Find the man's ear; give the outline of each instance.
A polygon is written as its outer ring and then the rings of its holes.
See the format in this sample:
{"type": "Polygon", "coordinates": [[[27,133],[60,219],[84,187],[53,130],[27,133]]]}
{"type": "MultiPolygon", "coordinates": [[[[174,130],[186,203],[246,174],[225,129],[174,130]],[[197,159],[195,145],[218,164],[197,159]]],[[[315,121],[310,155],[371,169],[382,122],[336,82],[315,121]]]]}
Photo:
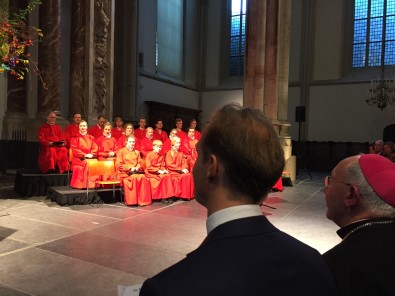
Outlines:
{"type": "Polygon", "coordinates": [[[359,202],[360,198],[360,194],[358,188],[354,185],[350,185],[350,192],[348,196],[345,201],[346,208],[347,207],[352,207],[356,206],[359,202]]]}
{"type": "Polygon", "coordinates": [[[216,156],[212,154],[210,154],[208,162],[207,171],[207,176],[210,180],[216,177],[218,173],[218,167],[219,165],[218,160],[216,156]]]}

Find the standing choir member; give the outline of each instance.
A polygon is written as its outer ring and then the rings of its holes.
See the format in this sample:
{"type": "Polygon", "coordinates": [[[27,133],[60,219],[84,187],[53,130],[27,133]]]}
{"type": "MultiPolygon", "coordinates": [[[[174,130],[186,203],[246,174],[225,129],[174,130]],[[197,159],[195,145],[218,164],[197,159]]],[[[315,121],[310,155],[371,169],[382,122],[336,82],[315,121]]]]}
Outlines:
{"type": "Polygon", "coordinates": [[[66,142],[64,134],[61,127],[55,123],[56,121],[56,116],[55,112],[50,112],[47,118],[47,122],[40,127],[38,135],[38,138],[40,146],[40,151],[38,159],[38,164],[39,168],[42,173],[53,173],[56,171],[62,173],[68,170],[68,152],[66,146],[66,142]]]}
{"type": "Polygon", "coordinates": [[[77,113],[76,112],[73,116],[73,122],[67,126],[66,125],[65,132],[65,136],[67,144],[67,148],[70,148],[70,144],[71,138],[77,135],[79,131],[79,123],[81,122],[82,118],[81,114],[77,113]]]}
{"type": "Polygon", "coordinates": [[[124,125],[124,133],[117,141],[118,150],[126,146],[126,138],[132,135],[134,136],[135,140],[135,144],[134,146],[136,150],[140,150],[140,146],[139,141],[134,135],[134,129],[133,124],[129,123],[128,123],[124,125]]]}
{"type": "Polygon", "coordinates": [[[74,136],[71,140],[70,147],[72,151],[73,156],[72,161],[72,169],[73,171],[70,186],[74,188],[80,189],[87,188],[95,188],[95,179],[90,179],[88,183],[88,170],[87,161],[97,156],[98,147],[93,136],[87,133],[87,121],[82,120],[79,125],[79,132],[75,138],[74,136]]]}
{"type": "Polygon", "coordinates": [[[145,159],[148,153],[152,151],[153,151],[153,144],[154,140],[153,133],[153,129],[152,127],[148,127],[146,130],[146,135],[140,142],[140,148],[142,155],[143,159],[145,159]]]}
{"type": "Polygon", "coordinates": [[[183,122],[181,118],[176,118],[175,122],[175,126],[177,130],[177,135],[181,140],[182,143],[186,137],[187,139],[187,134],[182,130],[183,124],[183,122]]]}
{"type": "Polygon", "coordinates": [[[123,180],[124,192],[125,201],[126,205],[135,205],[144,206],[152,204],[150,183],[142,171],[141,164],[140,152],[134,148],[135,139],[133,135],[127,137],[125,142],[126,146],[118,151],[116,160],[117,178],[123,180]]]}
{"type": "Polygon", "coordinates": [[[168,139],[168,136],[166,132],[164,131],[163,130],[163,121],[160,119],[159,119],[156,121],[154,133],[153,135],[154,139],[159,140],[163,143],[168,139]]]}
{"type": "Polygon", "coordinates": [[[197,125],[197,121],[196,119],[192,119],[190,122],[190,124],[189,128],[191,129],[191,128],[195,130],[194,137],[195,135],[195,139],[199,141],[201,137],[201,133],[196,129],[197,125]]]}
{"type": "Polygon", "coordinates": [[[177,130],[178,129],[174,128],[170,131],[169,136],[169,137],[163,144],[163,148],[162,146],[161,154],[164,155],[169,151],[171,150],[171,142],[177,135],[177,130]]]}
{"type": "Polygon", "coordinates": [[[148,179],[149,179],[151,186],[152,200],[162,200],[164,203],[169,204],[173,203],[171,197],[175,196],[171,177],[165,167],[164,156],[159,153],[162,147],[162,142],[158,140],[154,140],[153,145],[153,150],[147,156],[145,160],[146,165],[145,174],[148,179]]]}
{"type": "Polygon", "coordinates": [[[88,134],[92,135],[95,139],[99,138],[101,135],[102,137],[104,124],[107,120],[103,117],[105,116],[99,115],[98,117],[97,124],[93,126],[88,129],[88,134]]]}
{"type": "Polygon", "coordinates": [[[117,140],[124,134],[123,121],[121,117],[116,117],[114,120],[114,126],[111,133],[113,137],[117,140]]]}
{"type": "Polygon", "coordinates": [[[197,158],[198,154],[197,155],[196,145],[198,141],[194,136],[195,130],[189,127],[187,137],[182,142],[182,146],[180,149],[185,155],[187,159],[189,170],[192,171],[197,158]]]}
{"type": "Polygon", "coordinates": [[[181,143],[181,139],[177,137],[174,137],[171,142],[172,142],[172,149],[166,153],[165,159],[166,167],[172,177],[173,185],[175,193],[175,197],[191,200],[194,196],[194,184],[192,174],[188,170],[188,165],[184,156],[183,153],[178,151],[180,147],[181,143]]]}
{"type": "Polygon", "coordinates": [[[140,126],[134,131],[134,135],[137,139],[141,140],[145,137],[146,133],[145,129],[146,123],[146,119],[143,117],[142,116],[139,120],[138,125],[140,126]]]}

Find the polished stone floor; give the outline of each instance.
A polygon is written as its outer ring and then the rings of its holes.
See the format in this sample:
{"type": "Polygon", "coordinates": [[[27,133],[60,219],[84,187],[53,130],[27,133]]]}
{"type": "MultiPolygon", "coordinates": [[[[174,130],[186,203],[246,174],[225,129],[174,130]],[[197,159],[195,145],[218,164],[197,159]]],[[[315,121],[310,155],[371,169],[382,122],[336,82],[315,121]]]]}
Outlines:
{"type": "MultiPolygon", "coordinates": [[[[171,205],[157,203],[143,208],[127,207],[116,204],[105,204],[98,208],[85,205],[62,207],[44,197],[20,198],[13,193],[13,178],[0,175],[0,295],[117,295],[117,285],[135,285],[181,259],[189,252],[195,249],[205,237],[205,209],[195,201],[178,201],[171,205]]],[[[322,252],[326,251],[340,241],[335,232],[338,227],[325,218],[326,207],[322,190],[324,174],[313,172],[313,180],[301,172],[293,187],[286,187],[282,193],[271,193],[262,208],[263,212],[275,226],[322,252]]]]}

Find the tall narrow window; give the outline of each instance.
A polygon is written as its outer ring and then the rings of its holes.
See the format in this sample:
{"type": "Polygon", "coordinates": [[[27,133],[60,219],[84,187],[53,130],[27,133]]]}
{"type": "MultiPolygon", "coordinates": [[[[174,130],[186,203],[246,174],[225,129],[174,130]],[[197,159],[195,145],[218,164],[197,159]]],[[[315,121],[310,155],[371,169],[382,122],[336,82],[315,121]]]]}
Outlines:
{"type": "Polygon", "coordinates": [[[395,0],[355,0],[354,9],[354,23],[353,50],[352,67],[356,68],[361,67],[382,66],[395,65],[395,0]]]}
{"type": "Polygon", "coordinates": [[[246,4],[247,0],[231,0],[231,9],[230,32],[230,49],[229,72],[230,76],[243,76],[244,70],[244,53],[245,39],[246,17],[246,4]]]}
{"type": "Polygon", "coordinates": [[[157,68],[158,72],[174,78],[181,79],[183,74],[183,0],[157,0],[157,35],[156,54],[157,68]]]}

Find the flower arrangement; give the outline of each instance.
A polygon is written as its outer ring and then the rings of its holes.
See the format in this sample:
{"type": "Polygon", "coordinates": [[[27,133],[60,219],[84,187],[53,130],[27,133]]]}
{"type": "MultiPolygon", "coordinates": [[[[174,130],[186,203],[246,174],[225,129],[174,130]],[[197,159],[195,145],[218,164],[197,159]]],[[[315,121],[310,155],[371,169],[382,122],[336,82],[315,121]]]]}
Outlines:
{"type": "Polygon", "coordinates": [[[41,4],[41,0],[32,0],[25,9],[13,14],[8,18],[7,10],[3,7],[0,7],[0,73],[8,72],[19,80],[23,80],[26,73],[29,73],[29,63],[32,63],[35,67],[37,74],[39,74],[37,64],[31,58],[27,48],[31,46],[43,36],[42,31],[38,28],[26,25],[26,18],[37,6],[41,4]]]}

